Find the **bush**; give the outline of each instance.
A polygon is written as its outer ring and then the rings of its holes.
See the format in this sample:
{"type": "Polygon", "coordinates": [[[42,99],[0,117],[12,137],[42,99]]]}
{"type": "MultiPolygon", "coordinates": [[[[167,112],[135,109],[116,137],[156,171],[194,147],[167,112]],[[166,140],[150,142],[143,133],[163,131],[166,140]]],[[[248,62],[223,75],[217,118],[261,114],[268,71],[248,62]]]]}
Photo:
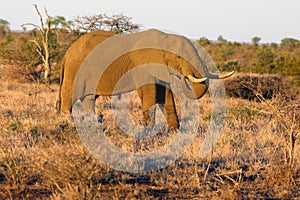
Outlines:
{"type": "Polygon", "coordinates": [[[267,99],[271,99],[275,97],[279,94],[284,94],[286,89],[288,89],[286,82],[288,81],[285,77],[278,75],[268,75],[248,74],[240,74],[235,77],[231,79],[226,80],[225,82],[227,94],[228,96],[252,100],[261,100],[261,98],[267,99]]]}

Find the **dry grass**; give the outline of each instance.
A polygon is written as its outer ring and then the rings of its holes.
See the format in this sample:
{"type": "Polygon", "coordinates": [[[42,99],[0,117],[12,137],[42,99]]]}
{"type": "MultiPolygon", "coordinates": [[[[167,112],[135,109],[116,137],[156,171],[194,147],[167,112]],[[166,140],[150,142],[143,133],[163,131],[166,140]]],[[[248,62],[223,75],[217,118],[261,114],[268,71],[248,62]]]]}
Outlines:
{"type": "MultiPolygon", "coordinates": [[[[288,97],[277,94],[275,99],[256,101],[251,101],[235,98],[227,98],[227,120],[220,139],[212,154],[203,159],[199,159],[199,150],[209,123],[210,114],[209,97],[205,96],[199,103],[201,113],[199,134],[193,144],[181,158],[173,164],[161,170],[139,174],[131,174],[110,169],[93,158],[82,144],[74,128],[66,123],[64,118],[56,116],[54,108],[57,86],[53,85],[54,92],[46,86],[35,84],[0,81],[0,199],[157,199],[249,199],[272,198],[295,199],[300,198],[300,113],[299,96],[288,97]]],[[[130,138],[114,133],[113,126],[108,119],[106,126],[108,130],[108,135],[127,150],[134,150],[135,144],[130,138]]],[[[136,116],[140,115],[140,110],[136,109],[132,114],[136,116]]],[[[161,136],[161,139],[167,139],[173,136],[161,136]]]]}

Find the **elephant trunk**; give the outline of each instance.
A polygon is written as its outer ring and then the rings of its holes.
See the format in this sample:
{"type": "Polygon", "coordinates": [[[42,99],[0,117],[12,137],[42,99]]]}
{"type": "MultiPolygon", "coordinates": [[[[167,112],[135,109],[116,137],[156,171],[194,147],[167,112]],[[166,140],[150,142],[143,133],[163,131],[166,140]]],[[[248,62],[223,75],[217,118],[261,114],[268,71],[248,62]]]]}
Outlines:
{"type": "Polygon", "coordinates": [[[207,88],[206,82],[196,83],[189,82],[187,78],[182,77],[181,79],[183,91],[186,96],[191,99],[195,100],[200,98],[204,95],[207,90],[208,86],[207,88]]]}

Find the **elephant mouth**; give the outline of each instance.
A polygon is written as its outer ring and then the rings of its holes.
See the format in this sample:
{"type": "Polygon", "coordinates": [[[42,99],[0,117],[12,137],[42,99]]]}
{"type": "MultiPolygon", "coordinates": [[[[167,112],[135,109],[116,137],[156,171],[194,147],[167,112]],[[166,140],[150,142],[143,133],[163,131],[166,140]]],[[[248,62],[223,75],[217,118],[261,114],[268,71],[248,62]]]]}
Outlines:
{"type": "Polygon", "coordinates": [[[229,77],[235,72],[233,71],[222,75],[210,74],[209,73],[207,77],[199,78],[197,78],[191,75],[188,75],[184,77],[181,77],[182,87],[183,87],[183,91],[188,98],[195,100],[200,98],[204,95],[208,88],[208,79],[224,79],[229,77]]]}
{"type": "Polygon", "coordinates": [[[182,77],[181,79],[182,87],[184,94],[189,98],[193,100],[195,100],[201,98],[205,93],[208,87],[207,86],[205,82],[198,83],[190,82],[188,78],[182,77]]]}

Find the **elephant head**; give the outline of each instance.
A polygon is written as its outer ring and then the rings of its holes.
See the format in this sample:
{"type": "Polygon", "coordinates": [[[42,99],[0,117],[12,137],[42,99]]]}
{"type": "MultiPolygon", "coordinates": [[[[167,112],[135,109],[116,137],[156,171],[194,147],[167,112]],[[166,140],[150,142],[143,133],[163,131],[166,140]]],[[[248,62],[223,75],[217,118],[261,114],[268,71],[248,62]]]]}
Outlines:
{"type": "MultiPolygon", "coordinates": [[[[130,70],[136,67],[144,65],[148,65],[144,70],[139,72],[136,76],[137,78],[146,77],[143,75],[148,75],[166,83],[170,83],[170,75],[176,76],[181,80],[182,86],[183,91],[188,98],[193,99],[198,99],[202,97],[208,89],[209,85],[209,79],[223,79],[229,77],[234,73],[233,71],[229,73],[222,75],[217,75],[209,73],[204,63],[198,55],[196,50],[193,49],[193,45],[189,43],[189,41],[184,40],[186,46],[180,48],[186,49],[190,48],[189,54],[185,58],[173,52],[168,51],[160,49],[152,48],[138,50],[132,51],[123,55],[110,65],[107,70],[109,73],[107,74],[112,74],[117,71],[118,66],[127,66],[128,70],[130,70]],[[167,66],[167,68],[159,67],[154,67],[155,64],[158,64],[162,66],[167,66]],[[196,67],[192,62],[198,64],[196,67]],[[191,58],[191,55],[193,55],[195,59],[191,58]]],[[[120,80],[121,75],[115,78],[120,80]]],[[[105,86],[105,80],[101,83],[105,86]]],[[[109,75],[104,75],[105,79],[109,75]]],[[[177,39],[178,36],[173,36],[177,39]]]]}

